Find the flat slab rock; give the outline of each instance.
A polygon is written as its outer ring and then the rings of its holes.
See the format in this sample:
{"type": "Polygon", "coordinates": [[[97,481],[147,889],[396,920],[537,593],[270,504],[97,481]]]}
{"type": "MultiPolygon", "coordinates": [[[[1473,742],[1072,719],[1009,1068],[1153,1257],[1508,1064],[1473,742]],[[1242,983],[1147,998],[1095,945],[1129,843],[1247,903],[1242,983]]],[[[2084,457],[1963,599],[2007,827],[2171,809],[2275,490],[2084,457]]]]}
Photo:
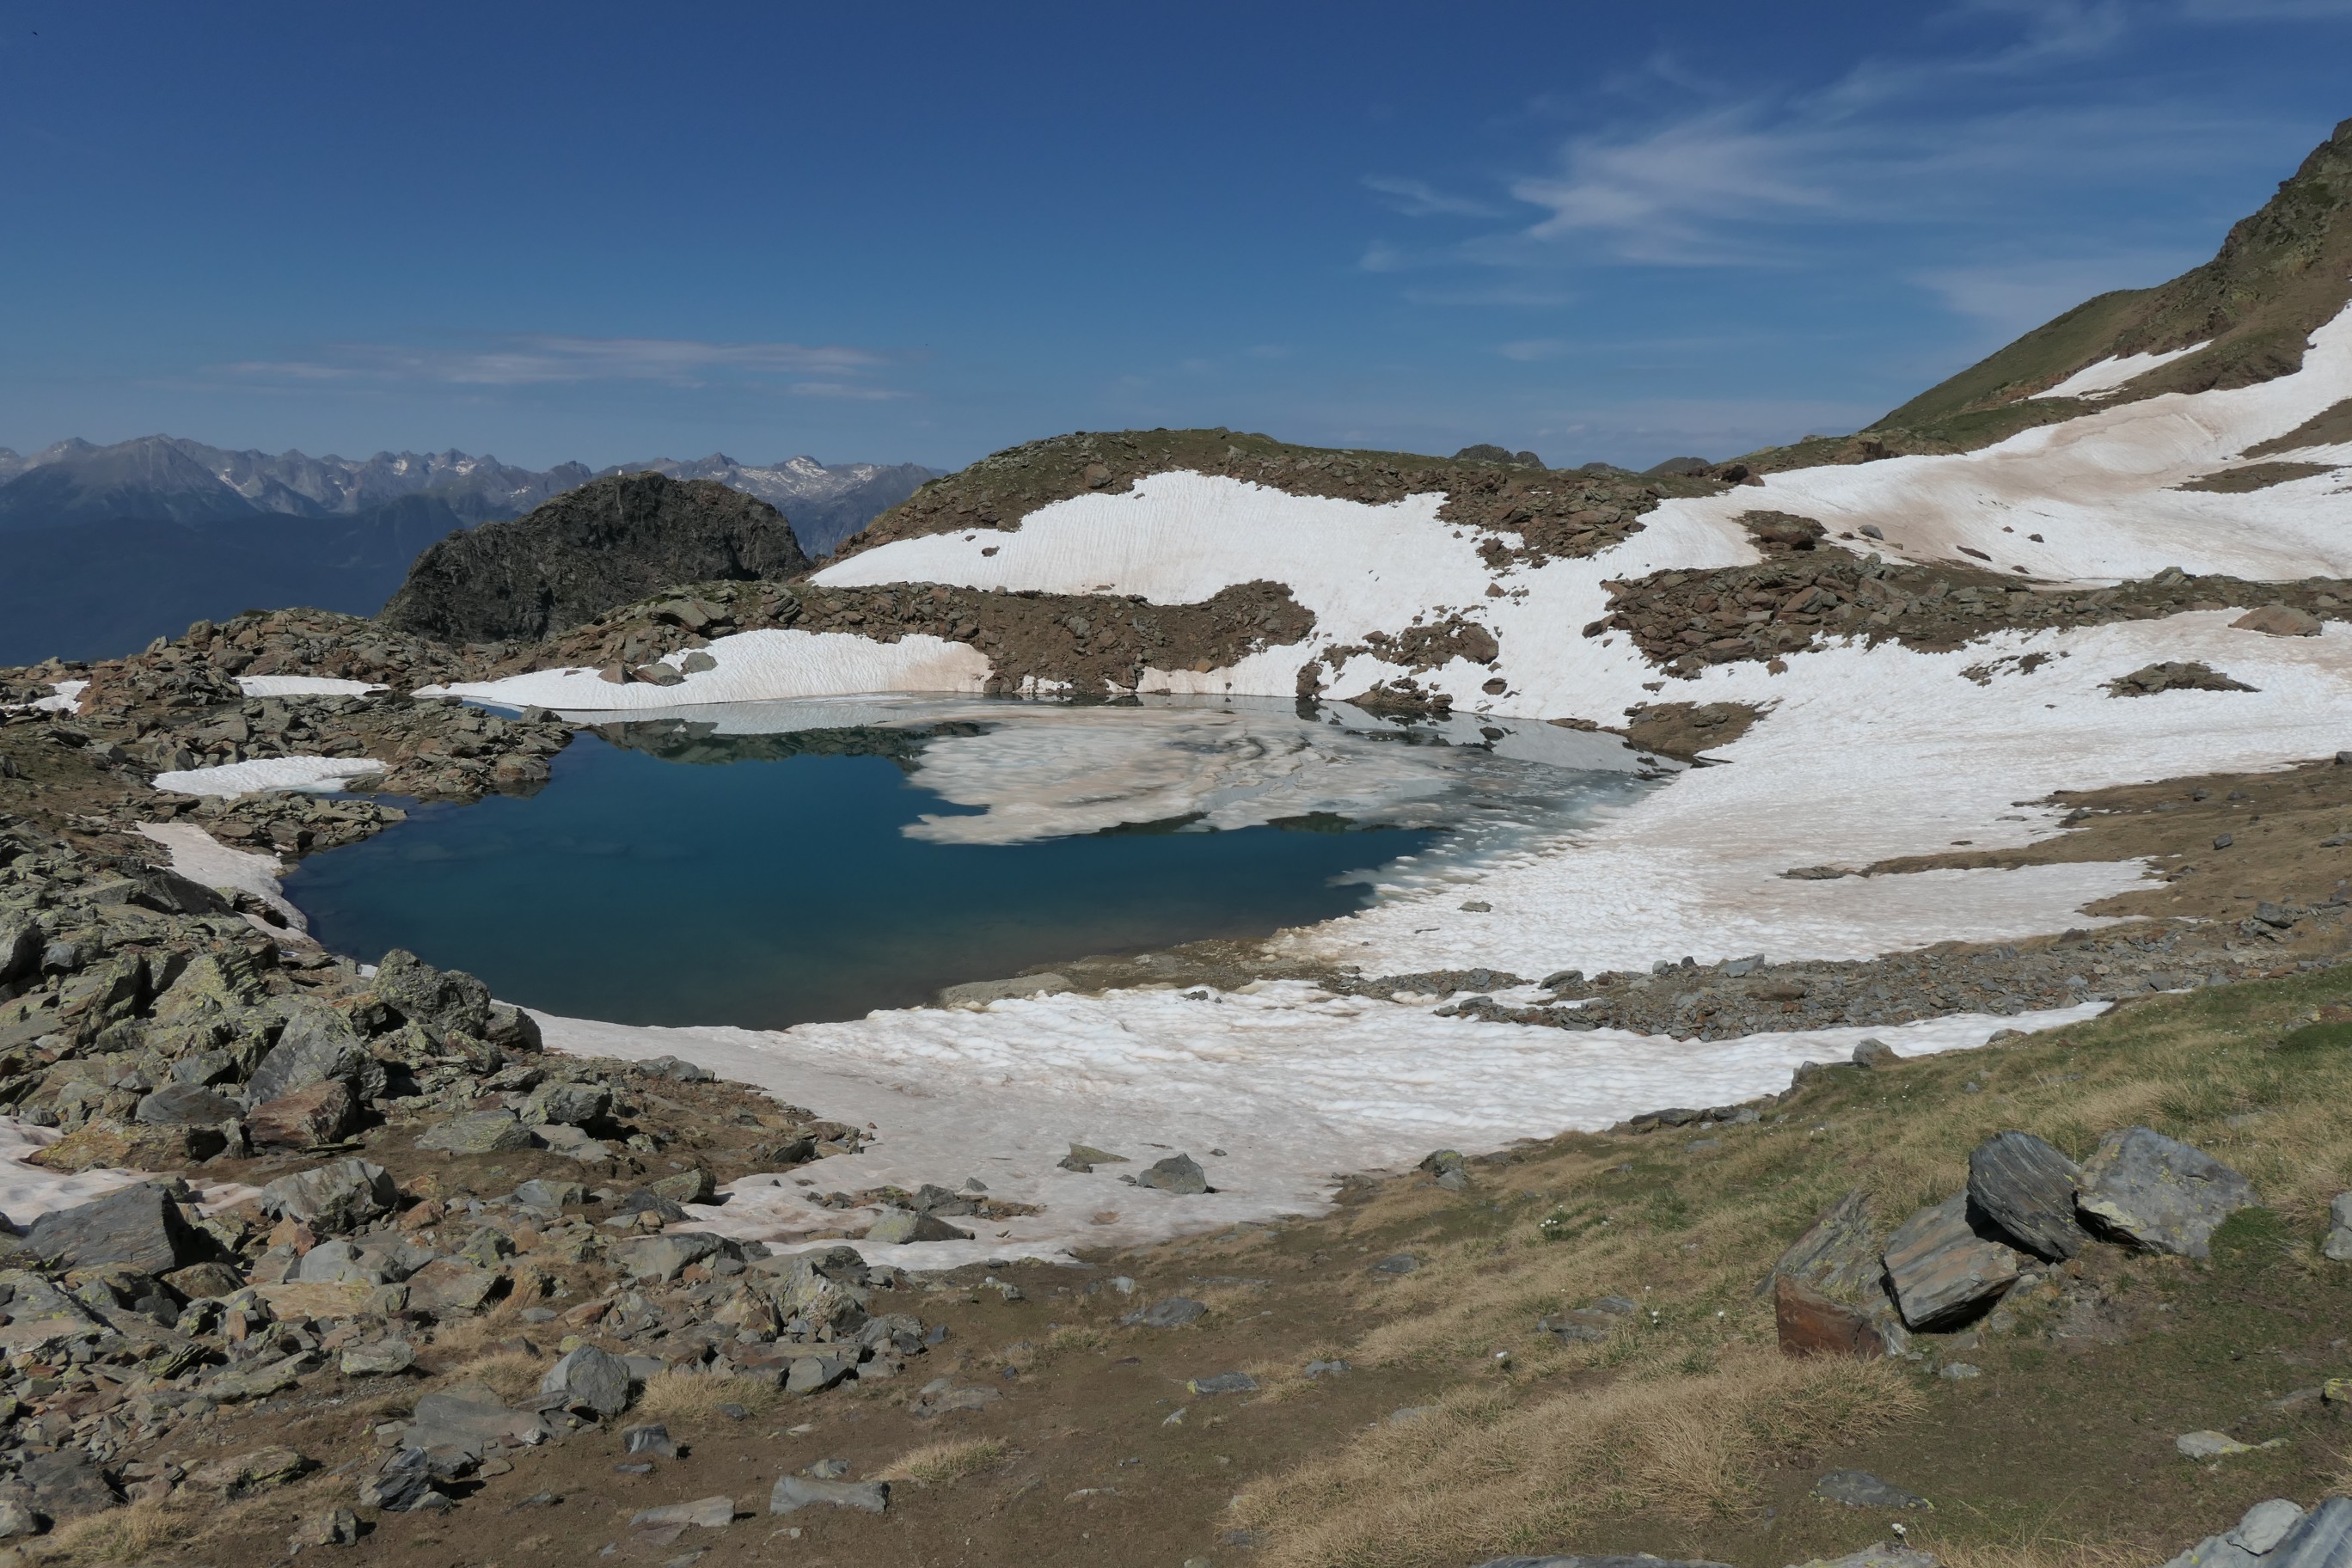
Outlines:
{"type": "Polygon", "coordinates": [[[2200,1258],[2210,1257],[2210,1237],[2231,1215],[2262,1201],[2247,1178],[2199,1150],[2141,1126],[2109,1133],[2084,1166],[2077,1184],[2076,1207],[2093,1226],[2147,1249],[2200,1258]]]}
{"type": "Polygon", "coordinates": [[[2254,1505],[2230,1531],[2206,1539],[2166,1563],[2163,1568],[2337,1568],[2352,1560],[2352,1499],[2331,1497],[2306,1513],[2288,1500],[2270,1500],[2254,1505]]]}
{"type": "Polygon", "coordinates": [[[26,1248],[36,1256],[70,1268],[121,1263],[147,1274],[161,1275],[203,1259],[212,1249],[209,1241],[188,1224],[164,1187],[144,1182],[70,1208],[52,1212],[35,1221],[26,1237],[26,1248]]]}
{"type": "Polygon", "coordinates": [[[879,1514],[887,1510],[890,1489],[888,1482],[854,1482],[820,1479],[797,1476],[785,1476],[778,1480],[771,1494],[769,1508],[771,1514],[783,1514],[811,1506],[824,1505],[879,1514]]]}
{"type": "Polygon", "coordinates": [[[1969,1153],[1968,1196],[2011,1240],[2044,1259],[2058,1262],[2074,1256],[2091,1240],[2075,1217],[2075,1197],[2080,1168],[2048,1142],[2021,1131],[2009,1131],[1987,1140],[1969,1153]]]}
{"type": "Polygon", "coordinates": [[[1884,1257],[1887,1278],[1905,1322],[1916,1331],[1959,1324],[1987,1309],[2014,1282],[2020,1271],[2021,1255],[2003,1244],[1980,1237],[1969,1225],[1968,1195],[1964,1193],[1912,1216],[1889,1238],[1884,1257]]]}

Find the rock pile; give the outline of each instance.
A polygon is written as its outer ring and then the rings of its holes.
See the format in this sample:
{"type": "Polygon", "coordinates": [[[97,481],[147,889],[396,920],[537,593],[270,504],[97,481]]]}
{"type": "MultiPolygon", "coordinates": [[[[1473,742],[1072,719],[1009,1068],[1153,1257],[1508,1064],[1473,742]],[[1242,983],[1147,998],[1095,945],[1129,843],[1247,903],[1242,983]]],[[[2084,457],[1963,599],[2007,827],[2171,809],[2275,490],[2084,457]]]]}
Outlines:
{"type": "Polygon", "coordinates": [[[1780,1346],[1787,1353],[1901,1354],[1912,1331],[1954,1330],[1984,1316],[2012,1291],[2034,1289],[2048,1268],[2068,1262],[2097,1237],[2147,1251],[2204,1258],[2213,1233],[2231,1215],[2261,1202],[2245,1178],[2198,1150],[2141,1126],[2109,1133],[2081,1167],[2044,1141],[2021,1131],[2002,1131],[1972,1151],[1965,1190],[1910,1215],[1880,1245],[1864,1193],[1847,1194],[1776,1262],[1770,1274],[1780,1346]]]}
{"type": "MultiPolygon", "coordinates": [[[[227,1405],[341,1397],[352,1382],[415,1375],[442,1331],[493,1309],[562,1342],[535,1399],[512,1407],[484,1388],[435,1392],[379,1434],[387,1457],[356,1479],[352,1503],[366,1510],[449,1507],[449,1484],[505,1454],[621,1415],[646,1377],[667,1370],[755,1379],[796,1394],[895,1373],[924,1347],[924,1325],[875,1300],[897,1282],[843,1247],[790,1258],[690,1227],[684,1205],[713,1201],[717,1173],[780,1169],[857,1147],[860,1134],[668,1059],[629,1065],[543,1056],[529,1016],[494,1003],[478,981],[394,952],[368,977],[344,963],[288,952],[193,882],[83,853],[26,824],[0,823],[0,1099],[23,1123],[59,1132],[33,1162],[64,1173],[127,1166],[160,1175],[38,1217],[0,1256],[1,1535],[187,1486],[234,1498],[278,1485],[310,1466],[292,1451],[265,1450],[188,1469],[140,1457],[227,1405]]],[[[940,1213],[982,1213],[983,1199],[926,1189],[906,1200],[940,1213]]],[[[356,1519],[346,1510],[305,1526],[320,1543],[352,1539],[356,1519]]]]}

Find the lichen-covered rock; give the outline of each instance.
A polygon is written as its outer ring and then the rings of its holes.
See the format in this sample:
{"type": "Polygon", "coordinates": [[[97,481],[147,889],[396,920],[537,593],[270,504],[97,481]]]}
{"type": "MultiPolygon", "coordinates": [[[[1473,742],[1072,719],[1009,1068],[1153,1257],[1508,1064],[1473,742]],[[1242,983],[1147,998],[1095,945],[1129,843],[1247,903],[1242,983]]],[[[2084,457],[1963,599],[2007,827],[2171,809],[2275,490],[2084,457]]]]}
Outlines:
{"type": "Polygon", "coordinates": [[[809,1506],[826,1505],[880,1514],[887,1510],[890,1489],[887,1482],[851,1482],[788,1475],[780,1479],[772,1489],[769,1507],[771,1514],[789,1513],[809,1506]]]}
{"type": "Polygon", "coordinates": [[[164,1085],[142,1098],[133,1115],[138,1123],[153,1126],[215,1125],[239,1118],[240,1109],[236,1102],[198,1084],[176,1082],[164,1085]]]}
{"type": "Polygon", "coordinates": [[[513,1112],[500,1110],[465,1113],[433,1125],[416,1138],[416,1148],[459,1154],[478,1154],[508,1152],[534,1146],[535,1138],[513,1112]]]}
{"type": "Polygon", "coordinates": [[[264,1103],[323,1080],[354,1081],[373,1061],[343,1012],[312,998],[294,997],[280,1002],[287,1019],[278,1041],[255,1071],[247,1089],[256,1103],[264,1103]]]}
{"type": "Polygon", "coordinates": [[[312,1468],[312,1461],[295,1450],[279,1446],[272,1446],[241,1455],[212,1460],[193,1468],[186,1475],[186,1484],[198,1490],[216,1493],[230,1499],[242,1498],[292,1480],[312,1468]]]}
{"type": "Polygon", "coordinates": [[[870,1227],[864,1239],[876,1245],[893,1245],[972,1238],[973,1233],[955,1226],[933,1215],[902,1208],[887,1208],[870,1227]]]}
{"type": "Polygon", "coordinates": [[[145,1126],[123,1123],[108,1117],[98,1117],[28,1157],[26,1163],[69,1174],[97,1169],[158,1170],[210,1158],[226,1148],[226,1136],[215,1128],[189,1126],[145,1126]]]}
{"type": "Polygon", "coordinates": [[[551,1082],[534,1089],[520,1110],[520,1120],[527,1125],[586,1125],[605,1115],[611,1102],[611,1093],[600,1085],[551,1082]]]}
{"type": "Polygon", "coordinates": [[[372,984],[373,997],[392,1011],[401,1022],[423,1026],[438,1032],[456,1032],[479,1038],[487,1035],[491,1020],[491,1000],[486,984],[464,972],[437,970],[404,950],[394,949],[384,955],[372,984]]]}
{"type": "Polygon", "coordinates": [[[2245,1177],[2200,1151],[2142,1126],[2109,1133],[2084,1166],[2077,1182],[2076,1208],[2092,1227],[2147,1249],[2201,1258],[2209,1256],[2210,1234],[2235,1211],[2259,1205],[2260,1197],[2245,1177]]]}
{"type": "Polygon", "coordinates": [[[1821,1215],[1814,1225],[1774,1263],[1769,1280],[1784,1275],[1824,1294],[1842,1297],[1854,1293],[1880,1274],[1883,1266],[1871,1219],[1868,1194],[1857,1189],[1845,1194],[1821,1215]]]}
{"type": "Polygon", "coordinates": [[[342,1235],[395,1211],[400,1196],[397,1183],[383,1167],[355,1158],[335,1162],[274,1181],[263,1188],[258,1203],[266,1214],[299,1220],[323,1235],[342,1235]]]}

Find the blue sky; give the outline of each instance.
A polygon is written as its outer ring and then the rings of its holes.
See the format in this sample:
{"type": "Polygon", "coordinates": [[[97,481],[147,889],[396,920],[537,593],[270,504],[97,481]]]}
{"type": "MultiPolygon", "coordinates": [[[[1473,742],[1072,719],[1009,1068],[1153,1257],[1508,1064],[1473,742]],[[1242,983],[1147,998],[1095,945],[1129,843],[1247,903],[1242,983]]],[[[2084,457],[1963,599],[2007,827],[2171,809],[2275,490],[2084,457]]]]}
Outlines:
{"type": "Polygon", "coordinates": [[[962,463],[998,447],[1071,428],[1225,424],[1316,443],[1440,451],[1492,439],[1564,463],[1715,455],[1861,424],[2072,302],[2193,266],[2352,108],[2352,0],[2137,0],[1874,4],[939,5],[103,4],[97,0],[0,0],[0,135],[10,186],[0,227],[0,446],[173,432],[226,446],[330,451],[457,447],[532,464],[708,453],[962,463]]]}

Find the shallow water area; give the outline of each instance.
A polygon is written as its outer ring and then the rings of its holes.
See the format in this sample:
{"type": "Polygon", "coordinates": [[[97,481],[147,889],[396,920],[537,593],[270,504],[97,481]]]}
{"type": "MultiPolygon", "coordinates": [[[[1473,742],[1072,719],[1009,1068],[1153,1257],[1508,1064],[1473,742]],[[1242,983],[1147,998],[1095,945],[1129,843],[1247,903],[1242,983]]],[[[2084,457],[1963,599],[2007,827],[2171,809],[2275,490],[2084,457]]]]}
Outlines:
{"type": "Polygon", "coordinates": [[[1662,774],[1615,739],[1501,720],[1399,724],[1338,705],[1187,701],[1108,705],[965,699],[880,698],[729,705],[598,727],[558,758],[551,784],[533,796],[415,808],[409,820],[362,844],[309,858],[285,886],[330,948],[372,956],[395,945],[482,976],[500,996],[555,1013],[633,1024],[784,1026],[927,1002],[940,987],[1087,955],[1257,935],[1346,914],[1627,801],[1662,774]]]}

